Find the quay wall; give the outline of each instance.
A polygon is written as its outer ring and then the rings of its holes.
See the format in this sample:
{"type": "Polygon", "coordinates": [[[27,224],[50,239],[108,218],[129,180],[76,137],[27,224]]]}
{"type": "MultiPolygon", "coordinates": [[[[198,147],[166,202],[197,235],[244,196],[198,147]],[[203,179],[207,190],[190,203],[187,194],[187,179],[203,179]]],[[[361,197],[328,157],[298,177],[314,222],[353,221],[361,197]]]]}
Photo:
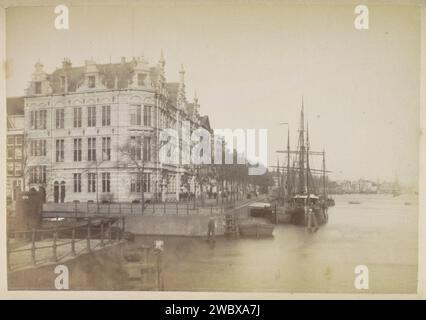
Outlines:
{"type": "MultiPolygon", "coordinates": [[[[209,215],[184,215],[180,216],[176,215],[127,215],[125,219],[125,231],[138,235],[156,235],[179,236],[206,236],[208,229],[209,215]]],[[[215,230],[215,234],[219,236],[224,234],[224,220],[222,216],[214,216],[216,226],[215,230]]]]}

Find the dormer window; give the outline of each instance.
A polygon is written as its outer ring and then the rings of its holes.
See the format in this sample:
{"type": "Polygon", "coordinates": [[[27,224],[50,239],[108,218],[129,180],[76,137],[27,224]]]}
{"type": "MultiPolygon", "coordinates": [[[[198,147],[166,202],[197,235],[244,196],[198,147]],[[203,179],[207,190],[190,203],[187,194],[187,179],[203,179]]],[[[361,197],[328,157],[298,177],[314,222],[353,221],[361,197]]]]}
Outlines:
{"type": "Polygon", "coordinates": [[[139,73],[138,76],[138,86],[144,86],[145,79],[146,75],[142,73],[139,73]]]}
{"type": "Polygon", "coordinates": [[[41,81],[37,81],[34,83],[35,93],[36,94],[41,94],[41,81]]]}
{"type": "Polygon", "coordinates": [[[94,76],[89,76],[88,79],[88,87],[91,88],[95,88],[96,82],[96,77],[94,76]]]}

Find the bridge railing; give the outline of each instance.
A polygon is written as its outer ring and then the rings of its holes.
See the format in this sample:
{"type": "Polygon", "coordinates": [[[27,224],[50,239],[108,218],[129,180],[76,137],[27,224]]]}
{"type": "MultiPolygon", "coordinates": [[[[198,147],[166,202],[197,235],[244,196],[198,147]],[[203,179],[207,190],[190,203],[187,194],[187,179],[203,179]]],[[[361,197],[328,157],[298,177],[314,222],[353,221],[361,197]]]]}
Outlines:
{"type": "MultiPolygon", "coordinates": [[[[75,246],[82,242],[86,242],[84,246],[78,246],[89,253],[94,247],[98,246],[102,247],[111,243],[121,241],[124,233],[125,223],[125,217],[115,218],[106,218],[94,219],[90,218],[84,219],[83,223],[77,224],[77,218],[74,226],[59,227],[55,227],[48,229],[40,229],[7,231],[7,267],[9,272],[13,270],[11,259],[12,254],[30,254],[30,264],[36,266],[38,262],[37,252],[44,250],[50,249],[50,254],[42,256],[44,262],[46,260],[57,262],[70,255],[76,257],[78,253],[75,246]],[[67,246],[69,250],[62,250],[62,256],[59,255],[58,249],[67,246]],[[93,247],[92,244],[94,239],[99,239],[98,243],[93,247]],[[118,227],[114,226],[117,222],[121,225],[118,227]]],[[[57,217],[56,221],[60,221],[57,217]]]]}
{"type": "Polygon", "coordinates": [[[115,203],[104,203],[88,202],[84,203],[74,202],[57,204],[55,203],[48,203],[43,205],[43,217],[54,217],[59,216],[80,218],[95,217],[100,217],[123,216],[137,214],[155,214],[196,215],[222,215],[227,211],[243,201],[236,202],[232,201],[217,204],[212,202],[201,205],[192,201],[186,201],[184,202],[168,202],[154,203],[156,202],[145,203],[143,207],[140,203],[125,202],[115,203]]]}

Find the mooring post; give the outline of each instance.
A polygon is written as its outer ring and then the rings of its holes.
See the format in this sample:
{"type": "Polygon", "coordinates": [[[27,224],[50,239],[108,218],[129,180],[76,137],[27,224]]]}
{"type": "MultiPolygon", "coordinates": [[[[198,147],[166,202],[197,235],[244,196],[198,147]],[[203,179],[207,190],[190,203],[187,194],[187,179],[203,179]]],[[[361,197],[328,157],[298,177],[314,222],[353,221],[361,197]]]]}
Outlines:
{"type": "Polygon", "coordinates": [[[178,202],[176,202],[176,213],[178,216],[178,202]]]}
{"type": "Polygon", "coordinates": [[[87,250],[90,251],[91,251],[90,241],[91,235],[91,219],[89,216],[88,220],[87,231],[87,250]]]}
{"type": "Polygon", "coordinates": [[[164,242],[160,240],[155,240],[152,248],[156,257],[157,280],[157,289],[159,290],[164,290],[161,279],[162,269],[162,256],[164,249],[164,242]]]}
{"type": "Polygon", "coordinates": [[[111,224],[111,220],[108,220],[108,241],[111,242],[112,238],[111,224]]]}
{"type": "Polygon", "coordinates": [[[32,264],[35,265],[36,265],[36,249],[35,245],[36,235],[36,231],[33,227],[32,232],[32,241],[31,252],[32,264]]]}
{"type": "Polygon", "coordinates": [[[71,251],[73,256],[76,256],[75,247],[75,225],[72,230],[71,241],[71,251]]]}
{"type": "Polygon", "coordinates": [[[53,261],[56,262],[58,261],[57,252],[57,233],[56,226],[53,233],[53,243],[52,247],[53,251],[53,261]]]}
{"type": "Polygon", "coordinates": [[[278,222],[277,211],[277,205],[275,202],[275,209],[274,207],[275,217],[275,224],[279,223],[278,222]]]}
{"type": "Polygon", "coordinates": [[[100,242],[101,246],[104,246],[104,222],[102,218],[101,223],[101,227],[100,225],[101,230],[100,232],[101,234],[100,233],[101,240],[100,238],[101,244],[100,242]]]}
{"type": "Polygon", "coordinates": [[[157,288],[160,292],[161,288],[161,255],[160,257],[161,253],[159,252],[158,251],[156,255],[157,273],[157,288]]]}
{"type": "MultiPolygon", "coordinates": [[[[6,245],[7,253],[7,270],[9,271],[11,270],[10,261],[10,241],[9,239],[10,235],[8,232],[6,235],[7,241],[6,245]]],[[[15,237],[16,239],[16,235],[15,233],[15,237]]]]}

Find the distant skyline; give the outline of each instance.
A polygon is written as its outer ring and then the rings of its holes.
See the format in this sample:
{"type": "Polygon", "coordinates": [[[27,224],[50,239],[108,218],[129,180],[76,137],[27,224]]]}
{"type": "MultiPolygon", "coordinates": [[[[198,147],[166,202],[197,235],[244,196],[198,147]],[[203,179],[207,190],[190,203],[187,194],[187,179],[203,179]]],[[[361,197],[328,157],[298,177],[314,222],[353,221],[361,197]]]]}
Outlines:
{"type": "MultiPolygon", "coordinates": [[[[397,175],[402,184],[416,184],[418,175],[420,36],[420,9],[414,6],[370,6],[370,30],[357,31],[352,24],[355,17],[353,5],[299,5],[247,3],[176,3],[168,5],[163,2],[159,5],[154,4],[114,7],[70,6],[70,29],[58,31],[53,27],[53,7],[7,8],[6,34],[8,66],[7,83],[7,96],[22,96],[36,64],[39,59],[48,73],[61,66],[64,57],[69,57],[74,66],[84,65],[85,60],[93,59],[98,63],[119,62],[122,56],[128,59],[142,55],[152,64],[157,63],[162,49],[166,60],[166,77],[169,82],[178,81],[178,70],[184,64],[187,96],[191,101],[196,90],[203,114],[208,115],[213,128],[268,128],[268,163],[276,166],[277,158],[275,151],[285,148],[287,140],[287,127],[280,122],[289,122],[292,148],[296,148],[301,102],[303,96],[306,119],[309,123],[312,150],[327,150],[327,168],[332,171],[331,178],[337,180],[347,179],[394,180],[397,175]]],[[[313,159],[313,166],[321,167],[320,159],[313,159]]],[[[285,163],[284,156],[280,155],[280,163],[285,163]]]]}

